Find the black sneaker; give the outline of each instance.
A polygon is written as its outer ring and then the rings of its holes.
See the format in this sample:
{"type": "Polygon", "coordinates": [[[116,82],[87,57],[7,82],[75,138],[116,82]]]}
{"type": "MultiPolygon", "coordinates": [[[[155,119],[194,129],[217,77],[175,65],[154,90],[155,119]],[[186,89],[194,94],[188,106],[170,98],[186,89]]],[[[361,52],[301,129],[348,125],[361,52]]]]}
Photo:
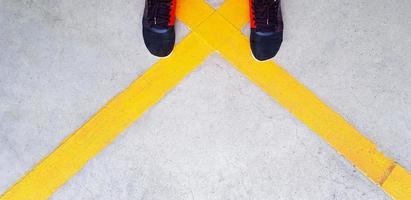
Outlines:
{"type": "Polygon", "coordinates": [[[168,56],[172,51],[174,47],[175,39],[175,29],[174,31],[175,16],[176,0],[146,0],[144,13],[143,20],[143,36],[145,44],[148,49],[152,54],[156,56],[163,57],[168,56]]]}
{"type": "Polygon", "coordinates": [[[283,39],[283,24],[281,8],[281,0],[250,0],[250,20],[251,32],[250,39],[251,49],[255,58],[261,61],[269,59],[275,56],[279,50],[283,39]]]}

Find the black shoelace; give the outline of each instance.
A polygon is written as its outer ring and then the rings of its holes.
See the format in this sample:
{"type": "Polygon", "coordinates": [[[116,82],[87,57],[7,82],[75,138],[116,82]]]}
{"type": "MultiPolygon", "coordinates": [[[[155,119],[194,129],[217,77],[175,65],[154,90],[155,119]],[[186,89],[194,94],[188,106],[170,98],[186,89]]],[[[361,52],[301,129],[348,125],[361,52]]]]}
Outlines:
{"type": "Polygon", "coordinates": [[[253,0],[253,4],[254,16],[255,24],[258,31],[272,30],[278,23],[277,12],[280,5],[280,0],[253,0]]]}
{"type": "Polygon", "coordinates": [[[173,0],[148,0],[148,18],[149,22],[159,27],[167,27],[169,23],[170,17],[170,12],[172,1],[173,0]]]}

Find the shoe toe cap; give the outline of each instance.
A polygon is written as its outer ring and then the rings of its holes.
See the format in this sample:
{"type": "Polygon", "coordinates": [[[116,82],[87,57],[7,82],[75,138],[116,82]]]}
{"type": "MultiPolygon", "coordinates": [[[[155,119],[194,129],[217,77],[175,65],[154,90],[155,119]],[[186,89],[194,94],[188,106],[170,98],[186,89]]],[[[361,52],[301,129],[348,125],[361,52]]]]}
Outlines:
{"type": "Polygon", "coordinates": [[[252,52],[254,56],[257,60],[264,61],[269,59],[275,56],[278,52],[280,48],[283,38],[283,32],[273,32],[263,33],[252,31],[251,34],[250,40],[252,52]]]}
{"type": "Polygon", "coordinates": [[[145,44],[148,50],[154,55],[160,57],[164,57],[169,55],[172,51],[174,47],[175,40],[175,36],[174,27],[166,29],[162,29],[150,28],[143,27],[143,36],[145,44]]]}

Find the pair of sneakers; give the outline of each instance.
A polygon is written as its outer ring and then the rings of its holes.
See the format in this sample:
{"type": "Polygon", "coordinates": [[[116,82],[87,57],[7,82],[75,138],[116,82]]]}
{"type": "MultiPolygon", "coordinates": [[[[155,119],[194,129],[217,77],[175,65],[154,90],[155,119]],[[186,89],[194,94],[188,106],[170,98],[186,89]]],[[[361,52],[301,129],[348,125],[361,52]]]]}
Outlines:
{"type": "MultiPolygon", "coordinates": [[[[250,0],[250,25],[251,29],[250,40],[250,44],[252,52],[255,58],[261,61],[268,60],[276,55],[281,45],[283,37],[283,23],[281,9],[281,4],[280,0],[250,0]]],[[[176,0],[146,0],[143,21],[143,35],[145,44],[149,51],[155,56],[164,57],[169,55],[173,51],[175,40],[175,29],[174,31],[175,18],[176,0]]]]}

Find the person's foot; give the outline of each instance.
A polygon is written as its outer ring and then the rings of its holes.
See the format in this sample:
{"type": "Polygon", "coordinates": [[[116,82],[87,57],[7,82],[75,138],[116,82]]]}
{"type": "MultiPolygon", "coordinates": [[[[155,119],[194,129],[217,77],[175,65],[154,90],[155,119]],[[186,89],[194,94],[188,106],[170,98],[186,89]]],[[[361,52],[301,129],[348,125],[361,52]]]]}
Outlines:
{"type": "Polygon", "coordinates": [[[145,44],[147,48],[152,54],[156,56],[163,57],[168,56],[172,51],[174,47],[175,39],[175,29],[174,31],[175,16],[176,0],[146,0],[144,13],[143,20],[143,36],[145,44]]]}
{"type": "Polygon", "coordinates": [[[252,52],[255,58],[261,61],[269,59],[275,56],[279,50],[283,39],[283,23],[281,9],[281,0],[250,0],[250,22],[251,28],[250,43],[252,52]]]}

